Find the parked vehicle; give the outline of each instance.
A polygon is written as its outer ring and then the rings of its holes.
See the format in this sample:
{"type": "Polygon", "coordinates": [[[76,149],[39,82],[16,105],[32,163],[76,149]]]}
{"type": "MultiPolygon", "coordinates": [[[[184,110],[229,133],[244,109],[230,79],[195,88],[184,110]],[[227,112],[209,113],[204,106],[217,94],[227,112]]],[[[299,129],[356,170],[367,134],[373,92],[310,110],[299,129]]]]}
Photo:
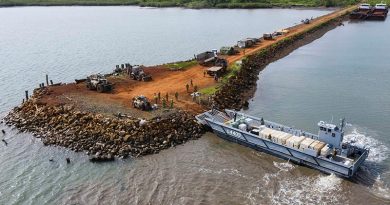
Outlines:
{"type": "Polygon", "coordinates": [[[273,35],[270,33],[264,33],[263,36],[264,40],[273,40],[273,35]]]}
{"type": "Polygon", "coordinates": [[[133,107],[139,109],[143,110],[144,111],[148,111],[152,110],[152,108],[151,104],[147,98],[145,96],[141,95],[140,96],[134,97],[132,101],[133,107]]]}
{"type": "Polygon", "coordinates": [[[92,75],[86,78],[86,87],[91,90],[95,90],[98,92],[108,92],[112,91],[113,87],[111,83],[108,82],[106,78],[102,75],[98,74],[94,75],[92,75]]]}
{"type": "Polygon", "coordinates": [[[253,46],[254,45],[259,42],[259,39],[255,38],[247,38],[242,40],[241,40],[237,42],[237,46],[240,48],[249,48],[253,46]]]}
{"type": "Polygon", "coordinates": [[[131,71],[130,76],[133,80],[146,81],[151,81],[152,79],[152,77],[144,72],[143,68],[141,67],[143,66],[133,66],[132,68],[131,66],[131,71]]]}
{"type": "Polygon", "coordinates": [[[221,47],[220,52],[222,55],[234,55],[238,53],[238,50],[234,49],[236,48],[231,46],[227,46],[225,47],[221,47]]]}
{"type": "Polygon", "coordinates": [[[217,56],[216,52],[211,51],[207,51],[202,53],[201,53],[195,56],[196,59],[199,64],[202,65],[206,66],[207,65],[213,64],[217,58],[217,56]]]}

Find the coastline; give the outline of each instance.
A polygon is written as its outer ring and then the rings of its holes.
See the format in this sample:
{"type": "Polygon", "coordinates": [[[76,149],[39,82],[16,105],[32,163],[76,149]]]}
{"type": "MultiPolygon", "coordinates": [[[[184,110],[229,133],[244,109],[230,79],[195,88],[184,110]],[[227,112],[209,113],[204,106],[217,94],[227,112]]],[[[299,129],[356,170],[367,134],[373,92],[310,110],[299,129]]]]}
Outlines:
{"type": "Polygon", "coordinates": [[[192,7],[177,5],[157,6],[159,5],[144,5],[136,3],[124,3],[126,4],[121,3],[115,4],[117,3],[74,3],[46,4],[35,3],[31,4],[0,4],[0,8],[4,8],[25,7],[71,7],[76,6],[85,7],[94,6],[92,7],[113,6],[134,6],[148,8],[170,8],[193,9],[247,9],[251,10],[252,9],[287,9],[308,10],[306,9],[315,10],[336,10],[342,8],[339,6],[333,6],[329,7],[323,6],[312,6],[290,5],[281,6],[249,7],[242,7],[238,6],[228,7],[192,7]]]}
{"type": "MultiPolygon", "coordinates": [[[[159,89],[170,94],[172,100],[172,95],[179,83],[188,82],[189,76],[202,88],[218,84],[211,78],[203,77],[204,66],[196,65],[185,70],[175,71],[169,71],[157,66],[160,70],[150,67],[149,72],[155,71],[152,82],[139,82],[126,79],[122,76],[112,78],[115,82],[114,93],[105,94],[88,91],[83,84],[66,84],[46,86],[35,89],[33,96],[11,111],[5,119],[8,125],[12,125],[20,130],[31,132],[43,141],[45,145],[63,146],[75,151],[81,151],[91,156],[91,161],[111,161],[115,157],[139,156],[157,153],[162,150],[200,137],[204,131],[195,121],[194,115],[210,108],[211,104],[204,104],[193,101],[184,88],[180,88],[180,99],[175,101],[178,105],[177,109],[164,109],[149,116],[150,113],[135,111],[129,102],[132,96],[143,94],[149,97],[159,89]]],[[[290,33],[271,41],[264,41],[253,48],[246,50],[246,54],[232,55],[227,60],[231,65],[245,57],[242,68],[221,85],[220,90],[212,97],[217,107],[221,109],[226,108],[241,109],[252,95],[256,88],[256,83],[259,72],[268,64],[287,55],[294,50],[320,37],[328,31],[340,25],[343,19],[353,7],[349,7],[317,18],[310,24],[301,24],[289,28],[290,33]]]]}

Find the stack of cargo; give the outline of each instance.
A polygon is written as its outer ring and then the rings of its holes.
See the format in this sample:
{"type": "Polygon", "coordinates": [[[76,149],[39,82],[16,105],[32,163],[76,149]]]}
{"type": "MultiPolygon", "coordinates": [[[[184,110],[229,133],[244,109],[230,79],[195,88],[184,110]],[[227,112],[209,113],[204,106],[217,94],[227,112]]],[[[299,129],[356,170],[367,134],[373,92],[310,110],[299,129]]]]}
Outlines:
{"type": "Polygon", "coordinates": [[[324,146],[321,150],[320,155],[325,157],[331,153],[331,147],[330,149],[329,145],[324,146]]]}
{"type": "Polygon", "coordinates": [[[297,149],[299,149],[300,143],[306,138],[302,136],[299,137],[297,136],[294,136],[290,137],[290,138],[286,140],[287,145],[290,147],[297,149]]]}
{"type": "Polygon", "coordinates": [[[316,140],[302,136],[295,136],[289,133],[284,132],[265,127],[266,126],[261,126],[260,129],[259,135],[261,138],[271,140],[271,141],[282,145],[286,145],[289,147],[297,149],[305,153],[313,156],[317,156],[321,154],[321,156],[326,156],[330,154],[331,153],[331,149],[326,143],[316,140]]]}
{"type": "Polygon", "coordinates": [[[304,152],[308,149],[309,149],[310,143],[311,145],[314,141],[313,139],[309,138],[305,138],[300,144],[299,149],[304,152]]]}
{"type": "Polygon", "coordinates": [[[265,129],[261,130],[260,135],[260,137],[266,139],[270,139],[271,133],[275,131],[274,130],[269,128],[263,128],[265,129]]]}
{"type": "Polygon", "coordinates": [[[271,133],[271,141],[272,141],[279,144],[284,145],[286,144],[286,140],[290,138],[291,136],[292,138],[292,134],[287,133],[280,131],[273,131],[275,132],[271,133]]]}

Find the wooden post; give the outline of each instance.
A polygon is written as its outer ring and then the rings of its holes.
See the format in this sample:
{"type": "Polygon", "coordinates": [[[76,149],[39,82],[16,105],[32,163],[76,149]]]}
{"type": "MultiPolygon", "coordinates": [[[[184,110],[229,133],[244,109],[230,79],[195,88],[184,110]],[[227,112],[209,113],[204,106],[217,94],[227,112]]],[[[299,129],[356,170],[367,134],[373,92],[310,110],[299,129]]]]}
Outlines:
{"type": "Polygon", "coordinates": [[[50,84],[53,85],[53,81],[51,80],[50,79],[50,84]]]}
{"type": "Polygon", "coordinates": [[[48,75],[46,73],[46,83],[48,87],[49,85],[48,75]]]}
{"type": "Polygon", "coordinates": [[[26,90],[25,93],[26,101],[27,101],[29,97],[28,96],[28,90],[26,90]]]}

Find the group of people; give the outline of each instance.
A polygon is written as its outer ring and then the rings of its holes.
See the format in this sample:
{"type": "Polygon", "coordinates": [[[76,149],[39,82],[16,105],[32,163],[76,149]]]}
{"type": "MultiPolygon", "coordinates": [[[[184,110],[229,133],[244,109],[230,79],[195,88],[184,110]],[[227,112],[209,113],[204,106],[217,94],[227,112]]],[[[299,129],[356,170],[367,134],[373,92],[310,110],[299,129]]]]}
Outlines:
{"type": "Polygon", "coordinates": [[[193,84],[193,81],[194,80],[190,79],[190,84],[187,83],[186,86],[186,90],[188,94],[190,91],[190,86],[193,87],[193,92],[197,92],[198,90],[198,86],[193,84]]]}
{"type": "MultiPolygon", "coordinates": [[[[169,102],[169,95],[170,94],[166,93],[165,98],[161,98],[161,92],[157,92],[159,93],[154,93],[154,103],[157,104],[160,102],[162,103],[162,107],[165,108],[167,107],[167,103],[169,102]]],[[[180,99],[178,99],[179,97],[179,93],[176,91],[174,95],[177,102],[180,99]]],[[[172,98],[171,97],[170,104],[170,108],[173,108],[174,104],[174,102],[172,98]]]]}

